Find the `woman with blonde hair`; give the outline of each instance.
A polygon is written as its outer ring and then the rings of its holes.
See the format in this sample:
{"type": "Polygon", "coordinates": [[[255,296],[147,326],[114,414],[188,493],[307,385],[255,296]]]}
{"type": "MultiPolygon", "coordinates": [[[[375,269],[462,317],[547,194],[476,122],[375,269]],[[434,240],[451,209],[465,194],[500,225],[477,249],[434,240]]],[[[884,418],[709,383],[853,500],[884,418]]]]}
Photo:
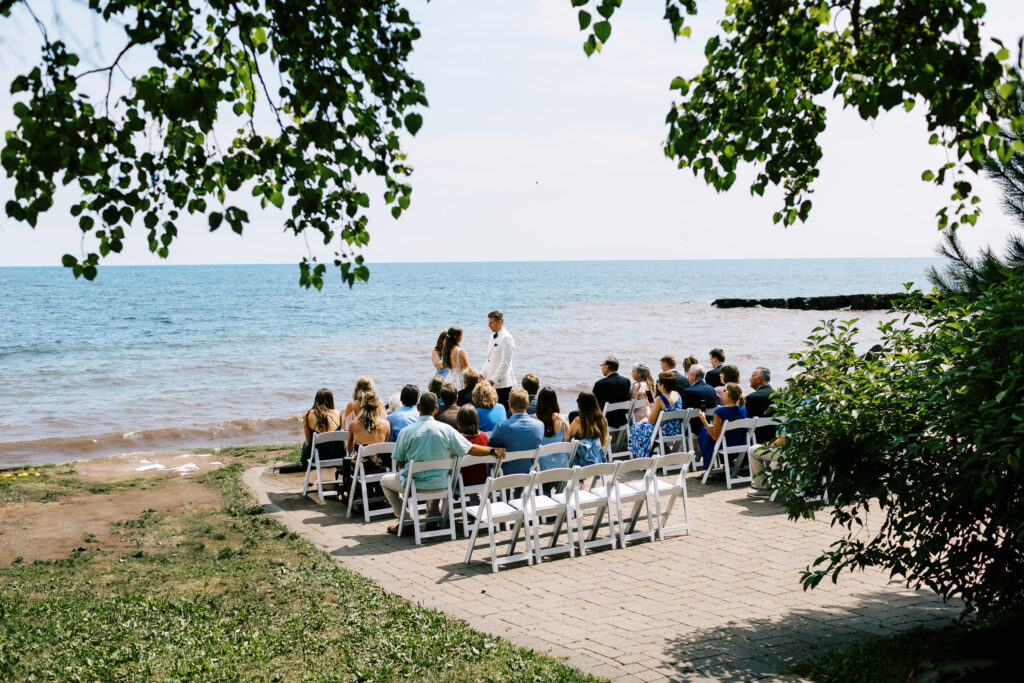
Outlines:
{"type": "Polygon", "coordinates": [[[652,378],[649,367],[645,363],[638,362],[633,365],[632,376],[634,383],[631,390],[631,398],[635,400],[633,422],[638,422],[646,418],[648,413],[648,406],[654,399],[653,393],[655,388],[655,383],[652,378]]]}
{"type": "MultiPolygon", "coordinates": [[[[368,445],[387,442],[390,436],[391,426],[388,420],[382,416],[382,403],[378,395],[373,390],[363,394],[360,400],[360,406],[356,419],[350,424],[347,445],[349,453],[355,454],[359,445],[368,445]]],[[[382,458],[376,455],[376,459],[364,463],[367,473],[376,473],[385,471],[390,464],[390,457],[382,458]]]]}
{"type": "Polygon", "coordinates": [[[571,466],[584,466],[607,461],[605,449],[608,445],[608,427],[595,394],[591,392],[581,392],[577,398],[578,415],[571,423],[569,431],[570,440],[578,440],[579,444],[571,466]]]}
{"type": "MultiPolygon", "coordinates": [[[[628,440],[628,450],[636,457],[646,457],[650,455],[654,433],[654,427],[662,410],[667,411],[678,410],[682,408],[682,397],[676,390],[676,376],[672,371],[659,373],[657,385],[658,396],[651,402],[649,410],[644,419],[630,426],[628,440]]],[[[681,420],[671,420],[663,423],[661,432],[665,436],[674,436],[680,434],[682,430],[681,420]]]]}
{"type": "MultiPolygon", "coordinates": [[[[741,388],[738,383],[730,383],[725,386],[724,398],[725,405],[716,409],[713,417],[714,423],[710,425],[703,411],[698,415],[703,426],[698,436],[698,441],[702,464],[705,468],[709,465],[715,444],[721,434],[724,422],[747,418],[745,400],[741,388]]],[[[726,446],[738,446],[744,442],[745,434],[740,431],[734,431],[727,434],[726,446]]]]}
{"type": "MultiPolygon", "coordinates": [[[[345,407],[342,425],[343,429],[348,429],[354,420],[356,420],[360,407],[361,398],[366,393],[376,393],[375,385],[372,379],[368,376],[364,376],[357,379],[351,400],[345,407]]],[[[382,409],[382,416],[384,414],[382,409]]]]}
{"type": "Polygon", "coordinates": [[[473,404],[477,410],[479,418],[479,430],[490,433],[498,423],[506,419],[507,415],[505,408],[498,402],[497,390],[488,382],[479,382],[473,390],[473,404]]]}

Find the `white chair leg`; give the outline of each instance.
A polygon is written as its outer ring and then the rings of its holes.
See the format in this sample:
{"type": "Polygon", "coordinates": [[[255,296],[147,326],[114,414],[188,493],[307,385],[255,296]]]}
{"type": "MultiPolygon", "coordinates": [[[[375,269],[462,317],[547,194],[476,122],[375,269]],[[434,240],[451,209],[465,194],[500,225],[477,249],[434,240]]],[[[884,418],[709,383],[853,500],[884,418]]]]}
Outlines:
{"type": "Polygon", "coordinates": [[[316,462],[317,478],[317,485],[319,502],[323,504],[324,500],[322,482],[322,470],[320,460],[318,457],[316,462]]]}
{"type": "Polygon", "coordinates": [[[498,570],[498,561],[495,540],[495,528],[489,518],[488,523],[488,531],[490,554],[491,558],[492,572],[497,574],[498,570]]]}
{"type": "Polygon", "coordinates": [[[473,550],[477,539],[480,526],[480,517],[477,517],[476,522],[472,530],[471,534],[467,534],[469,537],[469,545],[466,552],[465,563],[470,565],[473,550]]]}
{"type": "Polygon", "coordinates": [[[362,497],[362,504],[364,512],[364,522],[369,523],[370,519],[370,515],[368,491],[368,487],[365,476],[365,471],[363,471],[363,475],[360,482],[362,497]]]}
{"type": "Polygon", "coordinates": [[[306,471],[304,484],[302,494],[304,498],[307,494],[310,474],[313,463],[312,453],[310,457],[307,461],[307,467],[306,471]]]}
{"type": "Polygon", "coordinates": [[[357,484],[361,470],[361,463],[357,460],[354,468],[353,477],[349,492],[349,499],[347,505],[347,511],[346,518],[351,518],[357,484]]]}

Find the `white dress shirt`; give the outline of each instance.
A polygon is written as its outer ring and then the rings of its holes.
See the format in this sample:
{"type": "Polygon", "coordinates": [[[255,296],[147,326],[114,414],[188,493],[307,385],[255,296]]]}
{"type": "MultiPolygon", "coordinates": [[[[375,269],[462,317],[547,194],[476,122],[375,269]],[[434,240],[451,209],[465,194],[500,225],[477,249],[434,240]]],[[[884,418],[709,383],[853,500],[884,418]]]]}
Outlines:
{"type": "Polygon", "coordinates": [[[482,378],[493,382],[496,388],[506,388],[514,386],[516,382],[512,364],[512,358],[515,348],[515,343],[511,334],[504,327],[495,334],[492,334],[489,344],[486,360],[481,371],[482,378]]]}

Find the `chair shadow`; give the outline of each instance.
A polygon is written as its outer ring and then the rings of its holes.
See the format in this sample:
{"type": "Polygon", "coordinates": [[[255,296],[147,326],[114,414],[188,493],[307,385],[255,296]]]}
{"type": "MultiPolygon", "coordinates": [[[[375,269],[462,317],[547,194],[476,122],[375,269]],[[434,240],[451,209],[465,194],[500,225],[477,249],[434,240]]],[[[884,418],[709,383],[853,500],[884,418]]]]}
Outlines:
{"type": "Polygon", "coordinates": [[[858,595],[859,603],[851,606],[798,609],[780,617],[731,621],[716,627],[695,630],[669,641],[665,653],[679,678],[698,676],[724,681],[748,681],[779,673],[784,667],[857,642],[904,631],[919,625],[938,628],[952,623],[958,615],[957,607],[942,603],[937,595],[932,602],[909,606],[893,603],[891,592],[876,591],[858,595]]]}

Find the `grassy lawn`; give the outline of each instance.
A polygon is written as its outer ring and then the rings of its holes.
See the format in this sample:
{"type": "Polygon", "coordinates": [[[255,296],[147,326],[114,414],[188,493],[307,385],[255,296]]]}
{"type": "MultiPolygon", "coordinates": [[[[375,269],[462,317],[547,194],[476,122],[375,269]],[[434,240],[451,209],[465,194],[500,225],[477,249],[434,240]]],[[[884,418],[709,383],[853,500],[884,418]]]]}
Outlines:
{"type": "MultiPolygon", "coordinates": [[[[58,679],[63,680],[165,679],[182,680],[391,680],[395,679],[476,681],[595,680],[561,662],[473,630],[464,623],[407,602],[357,574],[341,568],[312,545],[262,513],[240,481],[243,461],[197,476],[196,485],[212,487],[223,497],[221,508],[164,514],[147,511],[137,518],[112,522],[110,531],[135,542],[136,550],[126,552],[78,551],[63,559],[16,564],[0,569],[0,680],[58,679]]],[[[144,486],[161,487],[160,477],[95,485],[77,479],[72,466],[36,469],[40,476],[0,478],[0,501],[45,501],[64,494],[144,486]]],[[[254,462],[267,459],[260,449],[223,450],[220,457],[254,462]]]]}
{"type": "Polygon", "coordinates": [[[955,681],[991,681],[1018,680],[1019,666],[1014,660],[1024,626],[1024,616],[1010,615],[993,621],[935,630],[919,627],[898,635],[870,640],[790,666],[782,673],[794,673],[822,683],[869,683],[904,682],[922,675],[922,680],[950,682],[955,681]]]}

